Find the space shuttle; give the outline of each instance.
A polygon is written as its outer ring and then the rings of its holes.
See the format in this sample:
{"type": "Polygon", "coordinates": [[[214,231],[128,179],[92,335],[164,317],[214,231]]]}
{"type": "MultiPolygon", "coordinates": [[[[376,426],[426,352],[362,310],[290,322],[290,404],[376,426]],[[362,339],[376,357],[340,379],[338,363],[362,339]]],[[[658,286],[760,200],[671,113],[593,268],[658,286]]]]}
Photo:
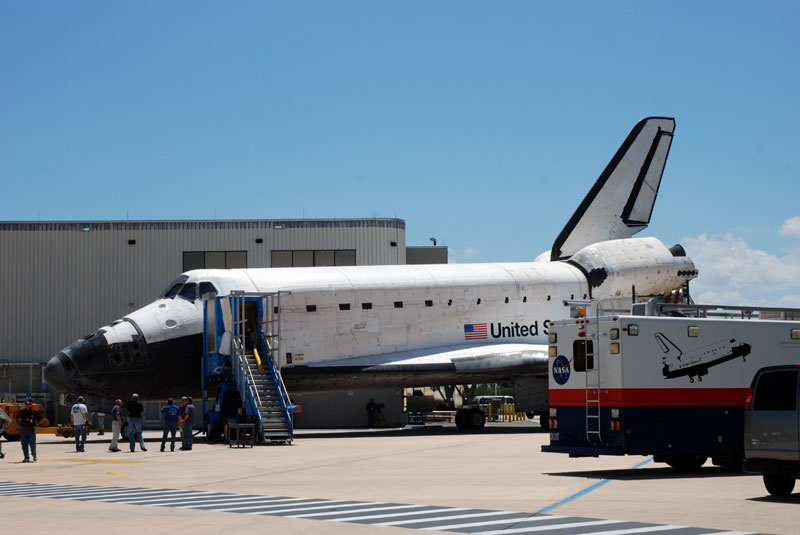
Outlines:
{"type": "Polygon", "coordinates": [[[657,239],[632,237],[648,226],[675,130],[674,118],[647,117],[636,124],[557,237],[551,249],[530,262],[506,263],[192,270],[178,276],[155,301],[70,344],[49,360],[44,370],[45,381],[59,392],[80,394],[102,403],[137,392],[142,399],[161,400],[177,395],[200,395],[204,328],[202,295],[223,296],[237,291],[281,293],[278,320],[281,344],[273,358],[289,393],[501,382],[512,382],[519,411],[541,413],[547,409],[547,339],[549,322],[570,317],[563,300],[615,297],[624,300],[660,298],[684,286],[697,275],[696,267],[680,245],[669,247],[657,239]]]}

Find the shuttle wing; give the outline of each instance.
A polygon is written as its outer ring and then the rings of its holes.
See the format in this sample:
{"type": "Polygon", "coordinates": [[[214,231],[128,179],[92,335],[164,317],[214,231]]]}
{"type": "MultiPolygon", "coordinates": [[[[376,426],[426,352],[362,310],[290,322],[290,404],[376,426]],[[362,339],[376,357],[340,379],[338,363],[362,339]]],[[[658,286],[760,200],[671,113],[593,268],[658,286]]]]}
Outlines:
{"type": "Polygon", "coordinates": [[[511,379],[523,375],[544,375],[547,371],[547,345],[507,343],[475,346],[447,346],[343,359],[305,366],[283,367],[281,372],[287,384],[292,384],[297,391],[335,389],[343,384],[365,387],[403,384],[407,386],[429,386],[435,384],[466,384],[476,381],[511,379]]]}
{"type": "Polygon", "coordinates": [[[467,371],[532,367],[543,373],[547,371],[547,346],[532,344],[492,344],[477,346],[450,346],[375,355],[334,361],[318,364],[312,367],[356,366],[366,369],[386,368],[391,369],[402,367],[418,369],[425,366],[449,366],[455,371],[467,371]]]}

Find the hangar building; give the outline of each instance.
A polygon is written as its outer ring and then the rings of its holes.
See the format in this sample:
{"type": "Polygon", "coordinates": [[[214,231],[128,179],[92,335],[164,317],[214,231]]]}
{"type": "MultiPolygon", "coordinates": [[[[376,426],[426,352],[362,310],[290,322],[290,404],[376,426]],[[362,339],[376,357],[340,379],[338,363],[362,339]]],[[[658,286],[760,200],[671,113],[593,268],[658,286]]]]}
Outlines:
{"type": "Polygon", "coordinates": [[[447,262],[447,247],[405,247],[405,220],[390,218],[357,219],[122,221],[0,222],[0,337],[0,397],[41,393],[41,367],[58,351],[82,336],[153,301],[179,273],[198,268],[242,268],[308,266],[369,265],[447,262]]]}

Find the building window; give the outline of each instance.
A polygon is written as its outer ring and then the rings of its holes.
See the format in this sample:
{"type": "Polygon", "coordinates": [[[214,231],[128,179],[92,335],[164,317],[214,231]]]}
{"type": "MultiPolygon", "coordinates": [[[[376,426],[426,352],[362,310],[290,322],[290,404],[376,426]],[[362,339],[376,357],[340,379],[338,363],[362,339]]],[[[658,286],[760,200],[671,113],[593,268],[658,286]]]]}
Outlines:
{"type": "Polygon", "coordinates": [[[271,254],[271,267],[301,267],[324,266],[352,266],[356,265],[356,250],[302,250],[286,251],[274,250],[271,254]]]}
{"type": "Polygon", "coordinates": [[[314,256],[313,251],[293,251],[292,258],[293,256],[292,265],[294,267],[314,267],[314,256]]]}
{"type": "Polygon", "coordinates": [[[292,251],[272,251],[271,256],[271,267],[292,267],[292,251]]]}
{"type": "Polygon", "coordinates": [[[336,250],[334,257],[336,266],[356,266],[356,250],[336,250]]]}
{"type": "Polygon", "coordinates": [[[314,266],[335,266],[334,250],[320,250],[318,251],[314,251],[314,266]]]}
{"type": "Polygon", "coordinates": [[[195,269],[222,269],[247,268],[247,251],[183,251],[183,272],[195,269]]]}

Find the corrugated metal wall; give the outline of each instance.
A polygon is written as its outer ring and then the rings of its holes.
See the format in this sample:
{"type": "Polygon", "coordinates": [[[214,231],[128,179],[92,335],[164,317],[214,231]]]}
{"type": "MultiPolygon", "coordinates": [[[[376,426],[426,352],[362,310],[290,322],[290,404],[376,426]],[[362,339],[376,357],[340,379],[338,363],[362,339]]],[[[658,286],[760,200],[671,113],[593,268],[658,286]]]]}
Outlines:
{"type": "Polygon", "coordinates": [[[397,219],[336,219],[328,220],[168,221],[102,222],[0,222],[0,361],[21,362],[45,362],[66,345],[108,323],[153,301],[174,277],[182,272],[183,251],[247,251],[248,267],[270,267],[271,250],[355,249],[357,265],[405,264],[405,222],[397,219]]]}

